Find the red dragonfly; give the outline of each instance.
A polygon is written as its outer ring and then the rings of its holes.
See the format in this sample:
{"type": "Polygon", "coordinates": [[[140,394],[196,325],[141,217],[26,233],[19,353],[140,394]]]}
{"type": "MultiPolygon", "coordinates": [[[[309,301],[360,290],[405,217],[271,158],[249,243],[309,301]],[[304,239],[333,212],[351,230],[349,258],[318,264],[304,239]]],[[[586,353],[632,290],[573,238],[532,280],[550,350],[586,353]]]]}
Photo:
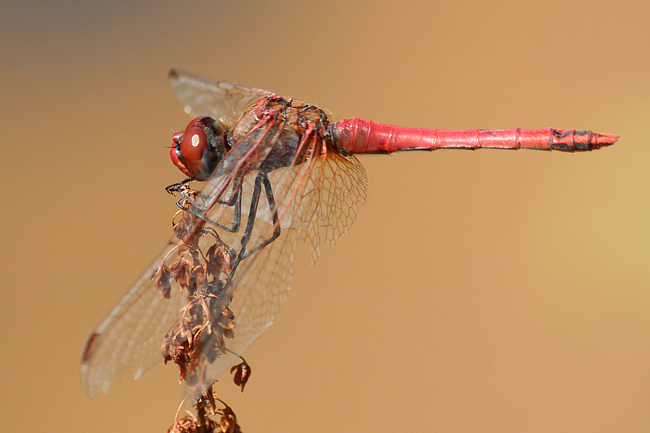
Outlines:
{"type": "Polygon", "coordinates": [[[319,256],[321,242],[331,247],[347,233],[367,195],[366,173],[354,154],[449,148],[474,149],[478,148],[556,150],[569,152],[593,150],[616,143],[618,136],[576,130],[526,129],[450,131],[389,126],[354,118],[333,123],[324,111],[310,104],[232,82],[212,80],[171,69],[169,76],[174,92],[185,105],[185,111],[195,117],[183,131],[173,134],[172,161],[189,178],[167,189],[180,195],[179,210],[173,220],[173,236],[165,248],[89,338],[82,357],[82,385],[90,396],[106,391],[126,371],[138,377],[161,360],[176,362],[188,387],[188,396],[195,399],[206,391],[223,372],[236,363],[245,350],[269,328],[291,285],[293,255],[299,238],[310,244],[312,264],[319,256]],[[205,181],[200,191],[191,190],[191,181],[205,181]]]}

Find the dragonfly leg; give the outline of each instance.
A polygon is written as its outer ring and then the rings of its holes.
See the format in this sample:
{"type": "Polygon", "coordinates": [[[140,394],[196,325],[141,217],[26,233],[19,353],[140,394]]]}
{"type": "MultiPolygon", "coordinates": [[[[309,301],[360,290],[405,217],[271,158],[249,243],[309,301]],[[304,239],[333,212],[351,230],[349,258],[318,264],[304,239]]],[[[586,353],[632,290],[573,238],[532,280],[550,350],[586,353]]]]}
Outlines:
{"type": "Polygon", "coordinates": [[[281,233],[278,214],[275,208],[275,203],[272,186],[268,178],[266,173],[260,172],[256,177],[252,195],[246,227],[240,242],[241,248],[233,264],[226,286],[227,287],[230,283],[240,262],[268,245],[279,237],[281,233]],[[262,185],[264,185],[265,193],[269,207],[272,211],[272,222],[274,227],[274,231],[271,237],[247,252],[247,246],[251,239],[253,232],[259,201],[261,193],[262,185]]]}
{"type": "Polygon", "coordinates": [[[245,255],[246,251],[246,247],[251,238],[258,206],[261,187],[263,179],[266,175],[260,171],[256,177],[251,199],[251,202],[245,231],[240,242],[241,248],[233,264],[232,269],[224,286],[224,290],[229,290],[230,284],[240,263],[248,255],[245,255]]]}
{"type": "Polygon", "coordinates": [[[191,196],[192,190],[189,195],[184,185],[194,180],[190,178],[166,188],[171,195],[179,191],[182,197],[177,201],[176,205],[182,210],[201,218],[205,221],[229,232],[234,233],[239,231],[241,223],[241,196],[242,188],[241,181],[238,177],[233,184],[231,197],[227,200],[218,200],[219,204],[233,207],[234,213],[232,226],[228,227],[203,215],[201,211],[194,210],[199,207],[191,196]],[[186,202],[190,203],[195,207],[188,207],[184,203],[186,202]]]}
{"type": "Polygon", "coordinates": [[[263,178],[267,176],[264,173],[260,172],[256,177],[247,221],[246,228],[240,242],[241,248],[237,258],[237,262],[241,261],[244,257],[247,245],[251,238],[255,222],[263,178]]]}
{"type": "Polygon", "coordinates": [[[245,259],[270,244],[280,236],[281,232],[279,221],[279,216],[275,207],[275,203],[272,186],[266,173],[260,172],[256,177],[251,199],[251,203],[245,230],[240,242],[241,248],[232,265],[232,268],[224,285],[224,291],[228,291],[232,280],[240,263],[245,259]],[[264,185],[265,193],[269,207],[272,211],[272,222],[274,227],[274,231],[270,238],[265,240],[248,252],[247,247],[251,239],[253,232],[259,201],[261,193],[262,185],[264,185]]]}
{"type": "Polygon", "coordinates": [[[169,194],[173,195],[176,193],[181,191],[185,185],[186,185],[194,181],[195,180],[191,178],[187,178],[183,180],[183,181],[175,183],[166,187],[165,189],[169,194]]]}
{"type": "Polygon", "coordinates": [[[274,229],[272,236],[264,241],[259,245],[252,250],[246,253],[243,258],[247,257],[267,246],[278,238],[281,234],[281,230],[278,213],[275,204],[272,186],[267,176],[265,174],[263,181],[265,189],[265,193],[269,207],[269,209],[272,209],[272,222],[274,229]]]}
{"type": "Polygon", "coordinates": [[[218,222],[214,221],[208,219],[208,222],[212,223],[224,230],[233,233],[238,232],[240,228],[241,220],[241,198],[242,186],[239,177],[235,179],[233,186],[233,193],[229,199],[230,200],[223,200],[219,201],[220,204],[229,206],[233,207],[234,213],[232,226],[228,227],[223,225],[218,222]]]}
{"type": "Polygon", "coordinates": [[[173,196],[177,193],[181,193],[181,197],[176,203],[177,207],[184,211],[189,211],[189,208],[182,203],[185,201],[191,201],[186,192],[189,187],[187,185],[195,180],[191,178],[187,178],[182,181],[172,184],[165,187],[166,192],[173,196]]]}

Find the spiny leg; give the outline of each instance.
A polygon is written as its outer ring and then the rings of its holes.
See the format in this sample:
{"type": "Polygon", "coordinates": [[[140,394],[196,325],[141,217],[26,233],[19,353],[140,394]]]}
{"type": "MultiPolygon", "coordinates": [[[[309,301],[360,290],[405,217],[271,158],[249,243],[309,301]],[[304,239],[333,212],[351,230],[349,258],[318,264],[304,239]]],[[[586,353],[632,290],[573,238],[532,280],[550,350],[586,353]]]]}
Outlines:
{"type": "Polygon", "coordinates": [[[180,192],[183,188],[186,185],[196,180],[191,178],[187,178],[183,180],[183,181],[172,184],[166,187],[165,186],[166,193],[167,192],[173,196],[176,192],[180,192]]]}
{"type": "Polygon", "coordinates": [[[240,240],[241,248],[235,260],[225,286],[227,288],[230,284],[238,266],[241,261],[270,244],[280,236],[281,232],[278,213],[275,207],[275,203],[272,186],[266,173],[260,172],[256,177],[250,205],[248,218],[244,234],[240,240]],[[272,223],[274,227],[274,231],[271,237],[249,251],[245,250],[252,236],[261,192],[262,184],[264,185],[265,193],[269,207],[272,211],[272,223]]]}
{"type": "Polygon", "coordinates": [[[186,185],[191,182],[195,179],[188,178],[181,182],[169,186],[165,189],[171,194],[180,191],[181,197],[176,204],[180,209],[198,217],[209,223],[214,225],[228,232],[235,233],[239,231],[241,223],[241,207],[242,185],[241,177],[237,176],[233,182],[232,193],[228,200],[218,200],[218,204],[233,207],[234,213],[232,226],[228,227],[219,222],[206,217],[202,211],[198,211],[194,208],[199,208],[192,197],[188,194],[186,185]],[[192,204],[192,207],[187,206],[183,203],[187,201],[192,204]]]}
{"type": "Polygon", "coordinates": [[[262,182],[264,183],[265,193],[269,207],[272,211],[272,222],[274,229],[272,236],[253,249],[245,253],[242,257],[243,260],[258,251],[267,246],[279,237],[281,233],[281,230],[279,222],[279,217],[275,203],[272,186],[266,174],[264,174],[262,182]]]}
{"type": "Polygon", "coordinates": [[[219,204],[233,207],[234,212],[233,221],[231,227],[224,226],[218,222],[213,221],[209,219],[207,221],[216,225],[220,228],[231,233],[235,233],[239,231],[241,222],[241,206],[242,188],[241,177],[237,176],[234,181],[232,190],[233,192],[229,200],[220,200],[219,204]]]}

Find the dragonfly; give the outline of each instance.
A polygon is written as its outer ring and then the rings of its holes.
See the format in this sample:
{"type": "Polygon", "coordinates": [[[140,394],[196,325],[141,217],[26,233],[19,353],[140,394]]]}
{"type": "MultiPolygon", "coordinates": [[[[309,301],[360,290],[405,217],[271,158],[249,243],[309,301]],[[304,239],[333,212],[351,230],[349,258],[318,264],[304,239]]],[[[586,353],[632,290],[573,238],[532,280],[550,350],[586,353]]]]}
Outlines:
{"type": "MultiPolygon", "coordinates": [[[[333,246],[347,233],[366,197],[368,183],[365,172],[355,154],[438,149],[525,149],[572,152],[589,151],[614,144],[618,136],[582,130],[535,129],[475,130],[462,131],[397,127],[354,118],[333,122],[326,112],[309,103],[227,81],[214,80],[173,69],[168,73],[172,89],[185,107],[185,111],[194,118],[183,131],[172,134],[171,160],[188,178],[167,188],[179,198],[170,241],[92,334],[83,351],[81,367],[83,387],[90,397],[106,392],[127,371],[137,378],[161,361],[176,363],[189,398],[198,399],[228,369],[237,363],[246,349],[270,327],[291,285],[294,256],[299,239],[308,243],[312,265],[316,262],[322,245],[333,246]],[[198,181],[201,189],[192,189],[198,181]]],[[[240,383],[247,370],[239,368],[240,383]]]]}

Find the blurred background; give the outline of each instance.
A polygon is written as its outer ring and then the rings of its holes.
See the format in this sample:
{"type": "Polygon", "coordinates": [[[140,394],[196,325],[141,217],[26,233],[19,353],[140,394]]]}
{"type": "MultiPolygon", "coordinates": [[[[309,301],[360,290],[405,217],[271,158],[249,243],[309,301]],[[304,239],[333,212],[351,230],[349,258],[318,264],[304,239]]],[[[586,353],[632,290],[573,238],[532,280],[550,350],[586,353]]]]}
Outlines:
{"type": "Polygon", "coordinates": [[[25,431],[162,432],[171,424],[182,395],[175,366],[158,366],[136,381],[126,377],[106,395],[92,401],[83,392],[79,377],[80,354],[89,335],[167,242],[176,201],[163,188],[184,178],[167,158],[173,130],[183,129],[188,119],[167,84],[167,69],[174,67],[306,100],[330,110],[336,118],[357,117],[405,126],[449,129],[543,127],[587,129],[621,135],[617,145],[588,154],[491,151],[447,151],[361,156],[370,184],[370,195],[349,235],[333,249],[326,249],[313,269],[304,255],[297,258],[293,288],[274,325],[245,355],[254,372],[244,394],[224,376],[215,389],[233,408],[245,432],[409,432],[649,432],[650,425],[650,148],[647,129],[650,124],[650,3],[643,1],[366,1],[112,1],[9,1],[0,7],[0,105],[2,212],[0,325],[3,335],[0,405],[7,416],[4,423],[25,431]]]}

